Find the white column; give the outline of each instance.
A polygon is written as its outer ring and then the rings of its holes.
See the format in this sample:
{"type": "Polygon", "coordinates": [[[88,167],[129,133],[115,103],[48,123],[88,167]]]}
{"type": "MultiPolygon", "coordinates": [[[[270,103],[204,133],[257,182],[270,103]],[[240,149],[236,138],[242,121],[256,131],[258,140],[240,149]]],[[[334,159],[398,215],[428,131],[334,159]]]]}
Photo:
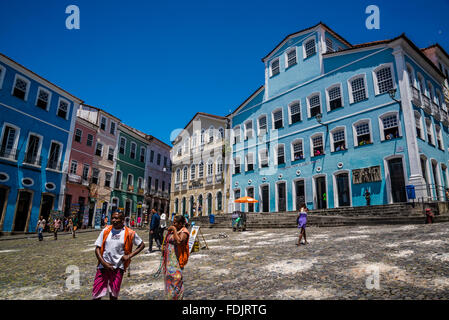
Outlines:
{"type": "Polygon", "coordinates": [[[408,156],[410,169],[409,184],[421,187],[416,190],[416,195],[417,199],[427,196],[424,186],[425,182],[423,178],[420,162],[419,148],[418,146],[414,112],[413,107],[411,103],[409,78],[408,77],[405,62],[404,53],[402,48],[398,46],[399,47],[394,48],[393,56],[394,54],[397,69],[400,97],[402,104],[402,109],[405,125],[405,136],[407,144],[408,156]]]}

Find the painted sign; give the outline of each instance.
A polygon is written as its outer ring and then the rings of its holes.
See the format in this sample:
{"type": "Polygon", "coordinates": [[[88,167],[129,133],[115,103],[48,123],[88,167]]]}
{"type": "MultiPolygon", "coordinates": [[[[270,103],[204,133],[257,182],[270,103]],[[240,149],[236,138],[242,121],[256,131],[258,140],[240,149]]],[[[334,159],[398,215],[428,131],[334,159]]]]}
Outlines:
{"type": "Polygon", "coordinates": [[[380,166],[375,166],[370,168],[358,169],[352,170],[353,180],[353,184],[358,184],[374,182],[378,182],[382,181],[381,174],[380,166]]]}
{"type": "Polygon", "coordinates": [[[193,226],[190,232],[189,243],[189,252],[191,252],[196,239],[198,233],[200,228],[200,226],[193,226]]]}

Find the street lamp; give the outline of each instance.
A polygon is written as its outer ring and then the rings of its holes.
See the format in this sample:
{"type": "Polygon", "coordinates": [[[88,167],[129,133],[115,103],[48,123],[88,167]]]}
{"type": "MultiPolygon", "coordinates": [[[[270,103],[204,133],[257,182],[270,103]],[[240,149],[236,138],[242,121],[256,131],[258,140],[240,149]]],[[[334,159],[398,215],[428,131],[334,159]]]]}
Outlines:
{"type": "Polygon", "coordinates": [[[391,88],[388,92],[391,99],[398,103],[402,103],[400,102],[402,101],[395,99],[395,97],[397,90],[396,88],[391,88]]]}
{"type": "Polygon", "coordinates": [[[329,131],[328,128],[328,124],[326,124],[322,123],[322,114],[317,114],[316,117],[317,122],[321,125],[326,127],[327,132],[329,131]]]}

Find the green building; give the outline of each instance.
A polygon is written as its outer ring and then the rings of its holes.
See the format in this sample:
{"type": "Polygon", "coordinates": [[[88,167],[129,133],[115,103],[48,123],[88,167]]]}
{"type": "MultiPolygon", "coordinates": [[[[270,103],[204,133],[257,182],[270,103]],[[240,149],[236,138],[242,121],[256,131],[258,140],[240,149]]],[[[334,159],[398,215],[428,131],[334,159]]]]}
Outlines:
{"type": "Polygon", "coordinates": [[[124,211],[125,215],[135,219],[140,216],[143,220],[143,210],[142,206],[144,202],[145,188],[145,168],[147,144],[144,133],[120,123],[118,127],[119,134],[117,144],[117,155],[114,173],[115,179],[114,184],[114,188],[111,194],[111,202],[114,207],[124,211]]]}

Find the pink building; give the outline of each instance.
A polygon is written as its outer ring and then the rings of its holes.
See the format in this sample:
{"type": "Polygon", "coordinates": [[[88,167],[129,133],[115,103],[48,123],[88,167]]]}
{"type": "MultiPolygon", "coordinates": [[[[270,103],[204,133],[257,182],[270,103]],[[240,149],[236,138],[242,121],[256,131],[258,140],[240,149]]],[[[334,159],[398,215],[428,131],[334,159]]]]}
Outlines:
{"type": "Polygon", "coordinates": [[[65,195],[64,212],[66,216],[77,214],[79,225],[92,225],[92,221],[94,216],[95,204],[92,200],[92,184],[96,184],[95,179],[98,179],[98,174],[93,167],[94,156],[96,152],[102,152],[102,150],[95,150],[98,146],[96,133],[97,133],[98,126],[77,116],[74,132],[71,153],[70,157],[65,195]]]}

